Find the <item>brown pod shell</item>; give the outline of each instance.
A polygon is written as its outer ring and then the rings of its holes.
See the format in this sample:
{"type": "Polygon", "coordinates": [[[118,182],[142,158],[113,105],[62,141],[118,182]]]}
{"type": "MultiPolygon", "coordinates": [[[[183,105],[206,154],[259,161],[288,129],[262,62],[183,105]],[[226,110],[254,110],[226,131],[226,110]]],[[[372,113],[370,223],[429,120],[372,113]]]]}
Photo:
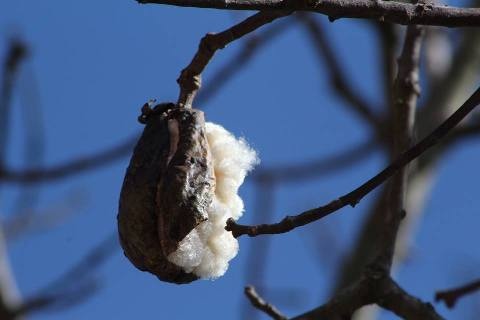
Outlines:
{"type": "Polygon", "coordinates": [[[156,275],[160,280],[175,283],[188,283],[199,278],[192,273],[187,273],[180,267],[168,261],[167,256],[176,250],[179,242],[199,224],[208,218],[207,210],[212,200],[215,187],[215,181],[211,157],[205,131],[204,113],[198,110],[179,108],[172,104],[161,104],[152,109],[144,110],[140,121],[146,124],[143,133],[136,146],[124,179],[119,202],[118,227],[121,245],[127,258],[139,269],[156,275]]]}

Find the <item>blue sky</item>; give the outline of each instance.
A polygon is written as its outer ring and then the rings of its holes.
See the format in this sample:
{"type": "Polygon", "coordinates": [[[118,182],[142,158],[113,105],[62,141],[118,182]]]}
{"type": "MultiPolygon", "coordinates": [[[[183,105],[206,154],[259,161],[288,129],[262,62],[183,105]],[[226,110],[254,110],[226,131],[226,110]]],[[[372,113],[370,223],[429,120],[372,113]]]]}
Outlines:
{"type": "MultiPolygon", "coordinates": [[[[27,108],[22,98],[34,84],[38,89],[38,97],[33,99],[41,111],[45,149],[44,164],[55,164],[114,145],[142,129],[136,120],[142,104],[152,98],[162,101],[174,101],[178,94],[176,79],[193,55],[204,33],[224,30],[248,13],[207,10],[138,4],[134,1],[33,1],[20,0],[0,2],[0,55],[4,55],[8,37],[19,35],[30,47],[30,57],[20,71],[13,107],[9,160],[13,167],[21,168],[23,164],[25,131],[21,113],[27,108]]],[[[330,155],[369,139],[368,129],[331,92],[324,66],[318,60],[301,28],[293,26],[258,53],[255,59],[204,106],[207,119],[219,123],[239,136],[244,136],[259,153],[263,166],[295,163],[330,155]]],[[[479,142],[461,144],[443,161],[408,263],[400,269],[397,278],[402,286],[424,299],[432,300],[434,291],[477,277],[480,254],[477,247],[480,200],[476,195],[478,177],[474,162],[480,160],[479,142]]],[[[151,319],[155,318],[188,319],[193,315],[215,319],[240,319],[246,270],[255,269],[246,259],[250,250],[261,239],[240,238],[240,251],[225,276],[215,281],[198,281],[189,285],[178,286],[160,282],[151,275],[136,270],[123,256],[119,249],[96,273],[101,280],[102,288],[84,303],[62,312],[36,313],[31,319],[45,320],[64,319],[151,319]]],[[[10,258],[20,290],[25,297],[32,295],[81,258],[93,246],[115,230],[118,196],[128,159],[126,156],[108,167],[50,184],[41,185],[37,208],[44,209],[57,205],[69,194],[86,194],[85,203],[61,227],[23,237],[10,244],[10,258]]],[[[271,237],[264,283],[271,294],[268,298],[288,315],[295,315],[324,301],[334,278],[336,264],[354,237],[356,227],[374,197],[370,195],[353,209],[347,208],[328,218],[290,233],[271,237]],[[333,233],[333,243],[319,245],[319,235],[333,233]]],[[[378,51],[369,24],[356,20],[340,20],[331,24],[321,15],[321,21],[356,89],[377,106],[382,102],[378,51]]],[[[368,159],[339,173],[296,184],[275,187],[274,220],[324,203],[352,189],[378,171],[385,162],[379,153],[373,152],[368,159]]],[[[255,198],[261,196],[248,179],[241,190],[246,206],[241,223],[263,222],[261,213],[254,210],[255,198]]],[[[204,82],[241,47],[238,42],[217,53],[204,75],[204,82]]],[[[3,185],[0,195],[1,210],[4,216],[11,214],[20,187],[3,185]]],[[[473,297],[460,302],[456,310],[450,312],[438,304],[438,310],[450,319],[467,316],[473,297]]]]}

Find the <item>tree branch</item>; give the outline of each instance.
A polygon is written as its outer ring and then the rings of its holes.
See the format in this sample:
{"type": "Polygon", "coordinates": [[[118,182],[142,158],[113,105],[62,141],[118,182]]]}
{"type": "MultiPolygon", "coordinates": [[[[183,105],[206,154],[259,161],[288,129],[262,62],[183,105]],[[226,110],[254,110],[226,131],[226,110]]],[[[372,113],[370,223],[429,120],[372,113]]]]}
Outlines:
{"type": "Polygon", "coordinates": [[[444,319],[435,310],[430,303],[426,303],[408,293],[390,278],[387,281],[386,287],[384,290],[385,293],[377,300],[377,304],[385,309],[390,310],[403,319],[416,320],[439,320],[444,319]]]}
{"type": "Polygon", "coordinates": [[[271,12],[275,12],[279,10],[296,11],[308,11],[320,13],[329,16],[331,21],[341,18],[361,18],[372,19],[400,24],[437,25],[437,26],[454,27],[480,26],[480,9],[474,8],[467,8],[449,7],[441,5],[427,4],[418,3],[414,4],[394,1],[370,0],[357,0],[353,1],[331,0],[305,0],[301,1],[281,0],[171,0],[136,0],[140,3],[152,3],[188,7],[207,8],[229,10],[262,10],[271,12]]]}
{"type": "Polygon", "coordinates": [[[480,290],[480,279],[477,280],[459,287],[447,290],[440,291],[436,292],[435,297],[435,301],[442,301],[446,304],[448,308],[453,308],[458,300],[464,296],[476,292],[474,291],[480,290]]]}
{"type": "Polygon", "coordinates": [[[463,119],[480,103],[480,88],[478,88],[466,102],[436,129],[418,143],[398,157],[392,163],[379,173],[360,186],[349,193],[342,196],[321,207],[306,211],[296,216],[288,216],[278,223],[253,226],[243,225],[236,224],[233,219],[229,219],[225,229],[232,232],[233,236],[236,237],[246,234],[252,237],[264,234],[273,234],[284,233],[322,218],[348,205],[355,206],[363,197],[383,183],[395,174],[404,166],[435,145],[444,137],[463,119]]]}
{"type": "Polygon", "coordinates": [[[214,55],[217,50],[222,49],[228,44],[236,40],[266,24],[267,24],[278,18],[290,15],[293,11],[274,11],[270,12],[261,12],[249,17],[243,21],[224,31],[217,34],[207,34],[201,40],[197,51],[189,65],[182,71],[177,81],[180,87],[180,92],[177,104],[181,107],[191,107],[196,94],[201,85],[201,74],[214,55]]]}
{"type": "MultiPolygon", "coordinates": [[[[423,28],[419,26],[413,25],[407,28],[403,49],[398,61],[398,73],[394,84],[393,103],[393,130],[392,134],[393,140],[393,157],[395,158],[399,156],[411,146],[414,126],[414,120],[417,104],[417,100],[420,93],[419,80],[419,71],[420,51],[422,40],[423,28]]],[[[387,202],[389,207],[384,216],[384,225],[381,230],[383,240],[378,242],[381,246],[377,262],[389,271],[392,264],[394,254],[396,237],[400,223],[406,215],[406,201],[408,170],[407,165],[398,170],[390,182],[387,202]]]]}
{"type": "Polygon", "coordinates": [[[355,282],[337,294],[326,303],[318,307],[292,318],[291,320],[312,320],[316,319],[329,320],[336,320],[351,319],[352,314],[357,310],[363,306],[375,303],[375,297],[371,296],[369,286],[369,278],[363,278],[360,280],[355,282]]]}
{"type": "Polygon", "coordinates": [[[245,294],[251,303],[254,307],[270,316],[272,319],[279,320],[287,320],[287,317],[280,313],[274,306],[269,303],[268,303],[260,297],[253,286],[249,286],[245,287],[245,294]]]}
{"type": "Polygon", "coordinates": [[[312,320],[316,319],[329,320],[336,320],[351,319],[352,314],[361,307],[372,304],[376,304],[386,309],[391,311],[405,319],[420,320],[439,320],[443,319],[434,309],[429,303],[425,303],[418,299],[412,296],[404,290],[383,270],[370,266],[364,272],[361,278],[348,287],[342,290],[325,304],[293,318],[290,320],[312,320]]]}

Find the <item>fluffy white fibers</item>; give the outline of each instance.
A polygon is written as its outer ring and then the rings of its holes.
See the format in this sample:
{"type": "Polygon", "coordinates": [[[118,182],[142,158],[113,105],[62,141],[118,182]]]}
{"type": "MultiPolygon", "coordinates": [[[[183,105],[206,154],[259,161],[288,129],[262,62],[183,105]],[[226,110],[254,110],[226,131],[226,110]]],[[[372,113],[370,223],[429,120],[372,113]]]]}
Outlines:
{"type": "Polygon", "coordinates": [[[224,229],[228,217],[236,220],[241,217],[244,208],[242,200],[237,193],[247,173],[259,162],[255,151],[251,149],[244,139],[237,139],[229,132],[221,126],[216,124],[207,122],[206,127],[207,138],[213,161],[216,183],[215,195],[211,205],[208,210],[208,220],[202,223],[193,230],[181,241],[177,250],[168,256],[169,261],[181,267],[188,273],[192,272],[201,278],[213,279],[221,276],[227,271],[229,261],[238,253],[238,243],[231,233],[224,229]]]}

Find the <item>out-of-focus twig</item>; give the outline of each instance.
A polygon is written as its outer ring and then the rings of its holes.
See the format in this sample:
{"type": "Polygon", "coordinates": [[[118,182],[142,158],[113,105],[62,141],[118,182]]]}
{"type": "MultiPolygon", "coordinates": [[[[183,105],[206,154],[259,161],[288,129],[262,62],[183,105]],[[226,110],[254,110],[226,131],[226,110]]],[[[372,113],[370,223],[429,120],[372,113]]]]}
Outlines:
{"type": "Polygon", "coordinates": [[[284,165],[261,168],[255,171],[251,178],[256,181],[261,181],[267,179],[281,183],[285,183],[308,180],[318,178],[318,175],[331,174],[340,169],[347,168],[352,165],[361,161],[373,153],[377,147],[376,140],[373,139],[353,147],[332,155],[296,164],[284,165]]]}
{"type": "Polygon", "coordinates": [[[69,177],[75,174],[79,174],[92,169],[106,165],[131,153],[132,149],[138,138],[138,133],[116,145],[106,150],[99,151],[99,153],[87,156],[83,156],[68,162],[50,167],[51,168],[25,169],[19,169],[19,170],[4,168],[0,170],[0,181],[15,183],[29,184],[34,183],[44,183],[69,177]]]}
{"type": "Polygon", "coordinates": [[[263,31],[257,34],[253,34],[242,42],[242,48],[234,55],[215,73],[210,77],[206,83],[198,93],[196,99],[198,105],[203,108],[202,104],[217,94],[228,82],[235,74],[244,69],[247,64],[255,57],[259,50],[285,31],[293,24],[291,19],[284,19],[270,26],[263,31]]]}
{"type": "MultiPolygon", "coordinates": [[[[17,39],[15,39],[10,42],[9,48],[4,61],[3,70],[3,77],[0,92],[0,171],[4,166],[6,159],[7,145],[9,134],[9,115],[11,107],[11,99],[18,68],[22,59],[26,56],[27,48],[25,44],[17,39]]],[[[13,273],[11,269],[8,257],[6,241],[4,235],[4,227],[0,223],[0,318],[6,320],[14,319],[12,309],[16,307],[20,302],[20,298],[13,273]]]]}
{"type": "Polygon", "coordinates": [[[114,233],[105,238],[69,269],[43,288],[33,297],[26,299],[25,303],[15,309],[17,314],[26,314],[52,308],[57,309],[61,309],[80,302],[89,297],[98,287],[98,282],[92,279],[94,272],[115,252],[118,246],[117,235],[114,233]]]}
{"type": "Polygon", "coordinates": [[[480,278],[474,281],[456,288],[441,291],[437,291],[435,295],[435,301],[442,301],[446,304],[448,308],[453,308],[458,300],[466,295],[473,293],[480,290],[480,278]]]}
{"type": "MultiPolygon", "coordinates": [[[[43,113],[41,99],[36,75],[31,63],[24,66],[23,70],[22,77],[18,82],[18,87],[19,105],[23,121],[22,128],[24,138],[23,149],[24,167],[36,168],[43,167],[45,155],[45,130],[43,113]]],[[[36,211],[35,207],[40,197],[42,187],[38,185],[22,185],[18,190],[18,194],[12,205],[10,212],[18,213],[30,211],[36,211]]],[[[15,143],[19,145],[18,139],[15,139],[15,143]]]]}
{"type": "Polygon", "coordinates": [[[4,61],[3,68],[2,81],[0,96],[0,169],[4,166],[8,137],[10,108],[13,88],[18,69],[21,62],[26,57],[27,49],[26,45],[21,41],[17,39],[13,39],[10,43],[9,48],[4,61]]]}
{"type": "Polygon", "coordinates": [[[16,317],[30,314],[41,311],[60,311],[81,303],[93,295],[99,288],[98,280],[88,280],[73,289],[49,294],[48,293],[28,299],[13,311],[16,317]]]}
{"type": "Polygon", "coordinates": [[[295,15],[300,20],[307,30],[312,43],[318,54],[324,61],[324,65],[329,74],[332,85],[338,97],[348,103],[352,111],[354,112],[364,120],[381,136],[383,129],[381,118],[373,113],[373,109],[370,105],[360,93],[355,91],[353,87],[348,80],[338,60],[338,55],[334,51],[331,44],[324,33],[320,24],[312,15],[303,13],[295,15]]]}
{"type": "MultiPolygon", "coordinates": [[[[266,287],[265,278],[268,262],[268,253],[270,246],[270,239],[264,238],[250,244],[246,261],[245,275],[246,283],[250,283],[258,288],[266,287]],[[250,266],[256,266],[253,268],[250,266]]],[[[272,219],[274,213],[275,193],[275,182],[268,177],[262,179],[256,180],[255,189],[255,197],[254,208],[255,212],[261,212],[259,219],[272,219]]],[[[247,303],[244,303],[242,310],[242,318],[253,320],[258,319],[259,313],[254,311],[247,303]]]]}
{"type": "Polygon", "coordinates": [[[26,209],[25,211],[12,214],[11,217],[3,222],[5,229],[5,236],[8,241],[12,241],[26,235],[31,235],[35,232],[53,228],[64,222],[66,218],[67,218],[79,210],[84,202],[83,194],[75,192],[46,208],[42,210],[35,210],[31,208],[26,209]]]}
{"type": "Polygon", "coordinates": [[[459,142],[463,141],[467,138],[477,138],[480,134],[480,123],[473,123],[471,124],[467,124],[459,127],[454,130],[451,135],[449,135],[447,143],[451,144],[455,144],[459,142]]]}
{"type": "Polygon", "coordinates": [[[348,205],[354,206],[366,195],[389,179],[407,164],[438,143],[444,137],[480,103],[480,88],[478,88],[465,102],[462,106],[427,136],[419,142],[396,158],[390,165],[373,177],[354,190],[323,206],[309,210],[295,216],[287,216],[280,222],[272,224],[263,224],[254,226],[242,225],[238,224],[232,219],[227,220],[226,230],[231,231],[234,236],[238,237],[245,234],[251,237],[266,234],[273,234],[284,233],[322,218],[348,205]]]}
{"type": "Polygon", "coordinates": [[[74,265],[64,273],[40,290],[40,292],[48,292],[64,288],[70,285],[75,284],[90,275],[114,253],[115,253],[118,246],[118,238],[116,232],[114,232],[101,241],[96,245],[74,265]]]}
{"type": "Polygon", "coordinates": [[[278,320],[287,320],[287,317],[282,314],[271,304],[267,302],[263,299],[258,294],[253,286],[249,286],[245,287],[245,294],[251,303],[254,307],[268,315],[273,319],[278,320]]]}

